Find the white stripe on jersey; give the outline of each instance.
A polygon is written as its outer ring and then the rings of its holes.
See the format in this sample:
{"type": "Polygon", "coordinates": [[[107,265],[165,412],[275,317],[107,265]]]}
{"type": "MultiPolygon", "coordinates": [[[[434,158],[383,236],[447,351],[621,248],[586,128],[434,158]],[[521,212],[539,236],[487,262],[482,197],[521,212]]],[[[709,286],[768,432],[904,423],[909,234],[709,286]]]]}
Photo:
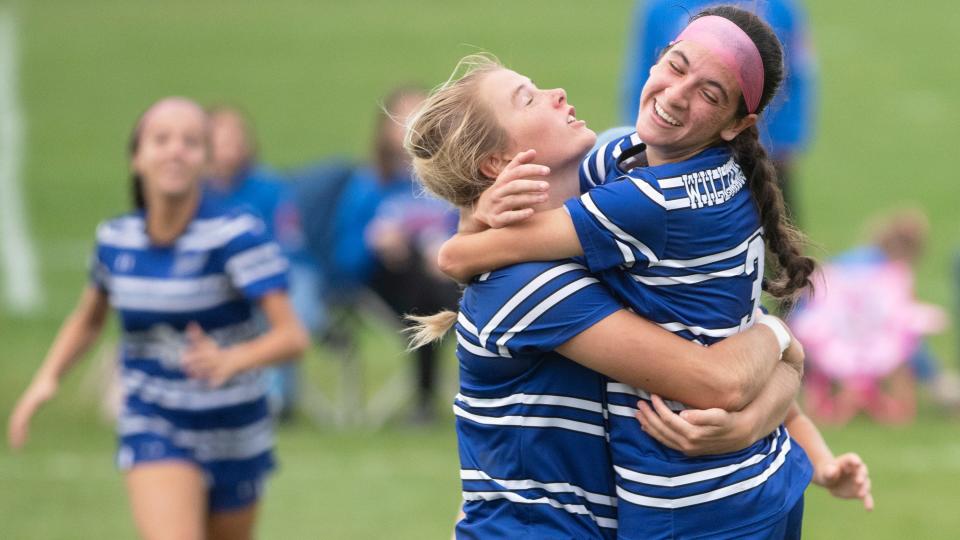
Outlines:
{"type": "Polygon", "coordinates": [[[614,465],[614,468],[618,475],[629,481],[653,486],[670,487],[677,487],[722,477],[759,463],[776,452],[779,446],[779,438],[782,431],[778,428],[774,434],[774,439],[768,451],[755,454],[743,461],[724,466],[671,477],[645,474],[623,467],[614,465]]]}
{"type": "MultiPolygon", "coordinates": [[[[633,387],[622,383],[608,382],[606,388],[608,393],[617,393],[630,395],[647,401],[651,401],[651,395],[646,391],[642,389],[633,387]]],[[[633,418],[637,412],[636,408],[608,404],[608,408],[612,414],[633,418]]],[[[673,400],[663,399],[664,403],[672,410],[679,412],[687,408],[683,403],[673,400]]]]}
{"type": "Polygon", "coordinates": [[[468,396],[458,393],[454,398],[474,408],[494,408],[520,404],[527,405],[559,406],[599,413],[603,413],[603,407],[601,403],[595,401],[556,395],[544,394],[532,394],[520,393],[498,398],[479,398],[468,396]]]}
{"type": "Polygon", "coordinates": [[[273,242],[265,244],[246,250],[232,256],[225,264],[225,269],[232,277],[234,285],[238,288],[242,288],[256,281],[278,274],[286,272],[289,266],[286,258],[282,256],[279,245],[273,242]]]}
{"type": "MultiPolygon", "coordinates": [[[[659,260],[650,248],[638,240],[621,229],[607,217],[603,213],[596,205],[588,192],[580,197],[585,207],[600,223],[605,228],[612,233],[618,238],[631,245],[646,257],[649,261],[655,261],[659,260]]],[[[625,263],[629,264],[633,263],[625,258],[625,263]]]]}
{"type": "Polygon", "coordinates": [[[606,177],[605,154],[610,142],[609,142],[600,147],[596,154],[595,159],[596,170],[598,171],[597,179],[594,183],[604,183],[606,177]]]}
{"type": "Polygon", "coordinates": [[[683,260],[677,259],[668,259],[652,262],[649,266],[655,266],[673,268],[689,268],[711,264],[717,262],[731,258],[747,251],[749,245],[752,240],[763,233],[762,226],[740,244],[730,249],[712,254],[696,258],[683,260]]]}
{"type": "Polygon", "coordinates": [[[121,380],[126,395],[134,395],[145,402],[156,404],[167,409],[198,411],[232,406],[254,401],[265,395],[265,388],[259,371],[242,373],[227,383],[227,387],[209,388],[206,382],[198,379],[174,380],[148,376],[143,372],[135,370],[124,370],[121,380]]]}
{"type": "Polygon", "coordinates": [[[641,276],[634,274],[630,274],[635,281],[652,286],[666,286],[688,284],[694,284],[719,278],[735,277],[745,273],[745,265],[740,265],[734,267],[714,272],[699,274],[693,274],[681,276],[654,277],[648,276],[641,276]]]}
{"type": "Polygon", "coordinates": [[[512,296],[497,312],[483,329],[478,337],[482,346],[486,346],[487,340],[491,334],[504,319],[521,303],[528,298],[544,285],[559,276],[572,271],[579,270],[587,270],[583,265],[572,263],[566,263],[551,268],[538,276],[512,296]]]}
{"type": "Polygon", "coordinates": [[[472,469],[460,469],[460,476],[461,480],[477,480],[494,482],[510,490],[521,490],[540,489],[554,493],[572,493],[592,503],[613,507],[617,506],[617,501],[615,497],[589,491],[575,485],[565,482],[556,482],[544,483],[530,479],[516,480],[493,478],[483,471],[472,469]]]}
{"type": "Polygon", "coordinates": [[[696,336],[704,335],[716,338],[727,338],[737,333],[742,329],[739,325],[734,327],[713,329],[696,326],[689,326],[679,322],[671,322],[669,323],[656,323],[661,327],[671,332],[687,331],[696,336]]]}
{"type": "Polygon", "coordinates": [[[791,447],[791,440],[786,438],[780,452],[770,466],[757,476],[704,493],[675,499],[650,497],[636,494],[617,485],[617,494],[621,500],[641,506],[672,509],[676,509],[718,500],[749,490],[762,484],[782,466],[791,447]]]}
{"type": "Polygon", "coordinates": [[[623,151],[622,145],[623,143],[621,140],[621,144],[616,145],[612,150],[611,153],[612,158],[615,160],[619,158],[623,151]]]}
{"type": "Polygon", "coordinates": [[[249,459],[269,450],[273,447],[272,419],[265,418],[240,428],[226,429],[192,430],[178,428],[170,422],[161,418],[122,414],[118,422],[118,434],[122,436],[151,433],[168,437],[175,445],[192,450],[198,459],[202,461],[231,460],[249,459]]]}
{"type": "Polygon", "coordinates": [[[507,349],[506,344],[513,336],[522,331],[545,312],[571,295],[588,286],[595,283],[600,283],[597,279],[590,277],[584,277],[570,283],[558,290],[542,301],[525,315],[511,328],[500,337],[496,342],[501,356],[510,356],[509,350],[507,349]]]}
{"type": "MultiPolygon", "coordinates": [[[[197,220],[191,226],[175,243],[177,249],[188,251],[204,251],[221,247],[238,236],[263,226],[259,219],[249,214],[243,214],[232,218],[218,218],[207,220],[197,220]]],[[[136,249],[148,249],[150,244],[142,217],[137,216],[126,216],[101,224],[97,229],[97,240],[100,245],[117,248],[136,249]]]]}
{"type": "Polygon", "coordinates": [[[512,426],[532,428],[553,428],[564,429],[600,437],[605,437],[605,426],[561,418],[513,415],[507,416],[485,416],[471,413],[454,404],[453,409],[456,416],[466,419],[479,424],[499,426],[512,426]]]}
{"type": "Polygon", "coordinates": [[[477,356],[499,358],[499,355],[479,346],[475,345],[472,343],[458,331],[456,331],[457,342],[460,347],[472,354],[477,356]]]}
{"type": "Polygon", "coordinates": [[[458,312],[458,316],[457,320],[465,330],[466,330],[474,337],[479,340],[479,332],[477,328],[467,317],[462,311],[458,312]]]}
{"type": "MultiPolygon", "coordinates": [[[[132,332],[123,332],[121,343],[123,355],[128,359],[149,359],[159,362],[164,368],[172,370],[182,370],[181,356],[187,344],[185,333],[175,329],[169,324],[160,323],[150,326],[147,330],[132,332]]],[[[261,332],[261,325],[252,318],[239,323],[218,328],[208,332],[209,336],[216,341],[220,347],[228,347],[238,343],[248,341],[258,336],[261,332]]]]}
{"type": "Polygon", "coordinates": [[[546,497],[542,497],[537,499],[528,499],[516,493],[507,491],[471,492],[464,491],[463,496],[464,500],[469,502],[480,501],[489,501],[501,499],[505,499],[511,502],[526,504],[547,504],[555,508],[563,510],[573,514],[584,515],[589,517],[601,527],[614,529],[617,528],[617,520],[612,518],[598,517],[583,505],[573,505],[560,503],[560,502],[546,497]]]}
{"type": "Polygon", "coordinates": [[[667,202],[662,194],[655,189],[642,179],[635,178],[631,176],[626,177],[650,200],[663,208],[667,208],[667,202]]]}
{"type": "Polygon", "coordinates": [[[208,309],[218,306],[239,297],[237,291],[233,288],[226,275],[217,274],[204,277],[183,279],[147,278],[120,276],[110,277],[109,287],[112,306],[116,309],[127,309],[140,311],[163,312],[175,313],[208,309]]]}
{"type": "Polygon", "coordinates": [[[631,267],[635,264],[636,260],[630,247],[625,244],[619,240],[614,239],[616,245],[620,251],[622,256],[624,260],[624,266],[631,267]]]}
{"type": "Polygon", "coordinates": [[[255,231],[264,227],[260,219],[252,215],[242,214],[232,218],[222,218],[213,221],[221,221],[218,227],[204,227],[199,231],[189,231],[176,242],[178,249],[204,251],[224,246],[237,237],[245,233],[255,231]]]}
{"type": "Polygon", "coordinates": [[[97,241],[100,245],[118,248],[135,249],[146,249],[149,245],[148,238],[144,231],[143,219],[135,216],[125,216],[101,224],[97,227],[96,234],[97,241]]]}
{"type": "Polygon", "coordinates": [[[589,159],[584,159],[581,164],[582,174],[587,181],[590,186],[597,186],[596,181],[592,178],[592,174],[590,173],[589,164],[589,159]]]}

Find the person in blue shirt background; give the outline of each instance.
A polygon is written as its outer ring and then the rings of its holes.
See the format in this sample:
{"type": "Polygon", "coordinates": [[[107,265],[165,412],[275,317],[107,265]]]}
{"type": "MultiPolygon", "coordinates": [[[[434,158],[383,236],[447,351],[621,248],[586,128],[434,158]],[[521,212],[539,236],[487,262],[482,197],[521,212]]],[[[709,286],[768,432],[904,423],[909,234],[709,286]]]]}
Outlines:
{"type": "MultiPolygon", "coordinates": [[[[342,295],[363,286],[371,288],[399,316],[412,313],[424,314],[455,307],[460,296],[457,286],[440,273],[436,266],[436,255],[441,244],[455,232],[457,215],[451,206],[436,199],[422,196],[413,181],[410,161],[403,148],[406,118],[426,96],[418,87],[401,86],[389,93],[384,100],[375,128],[372,163],[356,168],[343,188],[332,222],[332,256],[327,278],[342,295]]],[[[431,422],[435,416],[433,405],[438,367],[437,352],[432,346],[416,350],[416,396],[412,420],[416,423],[431,422]]]]}
{"type": "MultiPolygon", "coordinates": [[[[209,109],[211,154],[204,185],[205,196],[228,207],[248,206],[256,210],[266,227],[266,233],[276,240],[284,255],[290,262],[289,278],[290,296],[296,313],[306,328],[315,333],[325,326],[325,312],[319,304],[315,266],[306,250],[297,207],[294,200],[292,187],[281,174],[257,162],[257,145],[251,123],[239,109],[227,106],[217,106],[209,109]]],[[[297,400],[298,362],[291,361],[268,368],[270,407],[282,419],[291,414],[297,400]]]]}
{"type": "MultiPolygon", "coordinates": [[[[735,5],[756,13],[772,27],[784,48],[786,75],[781,91],[768,106],[760,122],[761,142],[772,156],[786,204],[793,220],[797,222],[799,217],[795,188],[793,184],[795,158],[805,149],[814,133],[817,92],[817,71],[814,51],[810,41],[806,13],[801,0],[769,0],[757,1],[731,0],[722,3],[735,5]]],[[[632,125],[636,117],[641,91],[652,67],[656,62],[661,52],[688,22],[690,17],[707,6],[717,4],[717,0],[637,0],[625,58],[626,64],[624,73],[620,119],[623,125],[632,125]]]]}

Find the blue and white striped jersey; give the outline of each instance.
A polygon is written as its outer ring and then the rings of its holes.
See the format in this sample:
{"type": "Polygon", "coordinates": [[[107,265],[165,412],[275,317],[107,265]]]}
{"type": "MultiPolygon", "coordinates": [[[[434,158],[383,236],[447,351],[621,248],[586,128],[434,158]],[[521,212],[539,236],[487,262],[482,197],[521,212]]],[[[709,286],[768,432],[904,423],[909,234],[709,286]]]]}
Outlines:
{"type": "MultiPolygon", "coordinates": [[[[637,313],[681,337],[708,345],[750,327],[760,297],[765,247],[759,217],[744,175],[727,146],[712,147],[686,161],[650,167],[629,168],[643,148],[635,132],[598,148],[585,159],[581,168],[582,197],[566,202],[590,269],[637,313]]],[[[635,415],[637,398],[649,399],[645,391],[610,381],[607,388],[610,439],[620,500],[620,534],[622,538],[662,538],[687,537],[732,530],[741,535],[785,516],[801,495],[810,478],[810,461],[782,428],[743,451],[726,455],[691,458],[667,448],[640,431],[635,415]]],[[[667,402],[674,409],[684,408],[680,402],[667,402]]]]}
{"type": "MultiPolygon", "coordinates": [[[[193,459],[206,463],[249,461],[252,468],[272,468],[272,429],[259,370],[241,373],[219,388],[209,388],[206,382],[188,377],[181,367],[181,356],[186,345],[184,330],[194,320],[223,347],[257,337],[260,325],[253,319],[252,303],[270,291],[285,290],[287,263],[276,244],[266,235],[263,221],[244,209],[228,209],[203,197],[192,222],[172,246],[152,246],[145,229],[144,212],[135,212],[102,223],[97,230],[97,243],[91,270],[92,283],[107,294],[112,307],[118,312],[121,328],[121,373],[124,402],[117,429],[122,439],[133,442],[138,434],[164,437],[193,459]]],[[[134,453],[122,447],[117,460],[126,468],[125,457],[134,453]]]]}
{"type": "Polygon", "coordinates": [[[476,277],[464,292],[456,328],[461,387],[454,403],[460,455],[465,517],[457,526],[457,538],[615,538],[617,525],[612,465],[607,446],[603,404],[605,378],[555,353],[553,349],[623,307],[582,265],[569,260],[515,265],[476,277]]]}

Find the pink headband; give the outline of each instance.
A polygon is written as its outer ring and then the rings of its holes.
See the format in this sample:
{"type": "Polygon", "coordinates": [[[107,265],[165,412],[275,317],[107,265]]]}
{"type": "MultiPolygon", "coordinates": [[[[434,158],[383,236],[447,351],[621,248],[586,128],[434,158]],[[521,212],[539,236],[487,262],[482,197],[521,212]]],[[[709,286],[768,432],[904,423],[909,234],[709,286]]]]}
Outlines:
{"type": "Polygon", "coordinates": [[[698,18],[689,24],[675,39],[674,43],[685,40],[697,43],[705,47],[723,63],[736,77],[741,89],[749,113],[756,112],[763,90],[764,74],[761,56],[755,44],[739,26],[724,17],[711,15],[698,18]]]}

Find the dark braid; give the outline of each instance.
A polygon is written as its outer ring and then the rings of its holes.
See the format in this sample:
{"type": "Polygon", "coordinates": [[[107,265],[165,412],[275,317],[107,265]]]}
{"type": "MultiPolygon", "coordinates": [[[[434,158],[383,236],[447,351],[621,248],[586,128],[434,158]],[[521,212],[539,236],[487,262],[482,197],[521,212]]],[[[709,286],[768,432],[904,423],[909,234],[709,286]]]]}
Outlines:
{"type": "Polygon", "coordinates": [[[765,149],[760,143],[756,126],[750,126],[731,142],[735,157],[748,179],[748,184],[760,216],[768,253],[774,256],[766,259],[774,264],[768,266],[767,274],[769,278],[765,283],[764,290],[778,299],[792,300],[805,287],[812,287],[811,275],[817,266],[815,260],[802,254],[807,239],[791,222],[787,214],[781,190],[777,181],[776,171],[765,149]]]}
{"type": "MultiPolygon", "coordinates": [[[[736,159],[748,180],[748,184],[759,213],[768,253],[773,256],[766,259],[774,263],[768,267],[764,290],[776,298],[791,301],[806,287],[812,287],[811,275],[816,268],[815,260],[803,254],[807,239],[791,222],[786,210],[775,167],[759,140],[759,132],[756,126],[751,126],[741,132],[730,144],[736,159]]],[[[752,13],[733,6],[717,6],[700,11],[693,19],[710,15],[723,17],[738,25],[753,41],[761,55],[764,69],[764,87],[756,114],[760,114],[773,98],[784,78],[784,71],[782,46],[771,28],[762,20],[752,13]]],[[[742,118],[748,114],[745,101],[741,98],[736,117],[742,118]]]]}

